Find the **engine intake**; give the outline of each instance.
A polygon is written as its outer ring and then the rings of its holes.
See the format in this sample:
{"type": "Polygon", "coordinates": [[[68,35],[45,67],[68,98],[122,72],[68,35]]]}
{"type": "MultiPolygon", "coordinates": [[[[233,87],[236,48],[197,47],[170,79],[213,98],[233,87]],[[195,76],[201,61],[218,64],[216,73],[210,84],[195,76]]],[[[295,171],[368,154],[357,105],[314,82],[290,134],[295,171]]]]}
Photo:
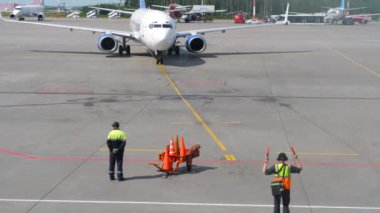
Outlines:
{"type": "Polygon", "coordinates": [[[15,17],[15,16],[12,12],[10,15],[11,20],[12,19],[16,18],[15,17]]]}
{"type": "Polygon", "coordinates": [[[206,48],[206,40],[201,36],[197,35],[193,35],[188,37],[185,43],[186,49],[190,52],[194,53],[203,52],[206,48]]]}
{"type": "Polygon", "coordinates": [[[98,39],[98,49],[105,52],[113,52],[117,49],[118,45],[118,41],[116,37],[114,35],[110,34],[102,34],[98,39]]]}

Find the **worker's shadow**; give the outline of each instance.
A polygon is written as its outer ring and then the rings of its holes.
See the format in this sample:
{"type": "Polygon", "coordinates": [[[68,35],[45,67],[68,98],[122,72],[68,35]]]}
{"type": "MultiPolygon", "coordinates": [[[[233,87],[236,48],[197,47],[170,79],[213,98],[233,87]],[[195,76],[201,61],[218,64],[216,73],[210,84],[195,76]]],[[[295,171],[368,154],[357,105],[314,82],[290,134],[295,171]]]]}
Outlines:
{"type": "Polygon", "coordinates": [[[160,174],[156,174],[158,175],[148,175],[138,176],[126,177],[126,181],[136,180],[147,179],[151,179],[160,178],[164,175],[160,174]]]}

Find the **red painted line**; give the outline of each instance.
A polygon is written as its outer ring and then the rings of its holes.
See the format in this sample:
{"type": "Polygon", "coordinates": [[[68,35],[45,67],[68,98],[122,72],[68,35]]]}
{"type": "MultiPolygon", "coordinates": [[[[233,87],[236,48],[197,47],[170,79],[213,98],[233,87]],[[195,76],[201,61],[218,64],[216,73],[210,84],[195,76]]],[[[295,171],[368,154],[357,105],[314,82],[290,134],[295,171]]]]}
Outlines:
{"type": "MultiPolygon", "coordinates": [[[[14,156],[20,157],[32,160],[60,161],[108,161],[108,158],[96,158],[74,157],[47,157],[35,156],[13,151],[5,149],[0,149],[0,153],[4,153],[9,155],[14,156]]],[[[335,162],[331,163],[313,162],[304,162],[303,165],[313,166],[330,167],[380,167],[380,163],[343,163],[335,162]]],[[[261,161],[237,161],[215,160],[210,160],[194,159],[194,164],[213,165],[261,165],[264,163],[261,161]]],[[[125,161],[129,163],[159,163],[160,161],[156,159],[152,159],[130,158],[125,158],[125,161]]]]}
{"type": "Polygon", "coordinates": [[[35,160],[39,158],[35,156],[34,156],[21,153],[12,151],[11,150],[1,149],[0,148],[0,152],[5,153],[9,155],[17,156],[26,158],[35,160]]]}

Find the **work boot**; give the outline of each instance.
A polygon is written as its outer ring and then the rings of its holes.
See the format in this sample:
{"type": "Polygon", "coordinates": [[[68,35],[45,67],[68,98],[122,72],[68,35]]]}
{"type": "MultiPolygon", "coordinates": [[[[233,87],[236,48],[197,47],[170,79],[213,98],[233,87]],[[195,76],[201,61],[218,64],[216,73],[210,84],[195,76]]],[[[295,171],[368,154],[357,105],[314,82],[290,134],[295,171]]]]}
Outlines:
{"type": "Polygon", "coordinates": [[[119,174],[117,175],[118,177],[118,181],[124,181],[127,179],[123,177],[123,174],[119,174]]]}
{"type": "Polygon", "coordinates": [[[111,181],[115,180],[114,174],[109,174],[110,179],[111,181]]]}

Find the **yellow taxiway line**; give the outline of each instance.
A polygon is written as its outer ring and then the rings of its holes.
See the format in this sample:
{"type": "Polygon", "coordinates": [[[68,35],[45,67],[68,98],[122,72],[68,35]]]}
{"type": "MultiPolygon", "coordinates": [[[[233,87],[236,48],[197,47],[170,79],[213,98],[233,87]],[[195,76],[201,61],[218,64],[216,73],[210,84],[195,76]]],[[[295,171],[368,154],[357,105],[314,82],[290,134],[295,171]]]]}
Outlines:
{"type": "Polygon", "coordinates": [[[236,161],[236,157],[235,159],[234,155],[225,155],[226,160],[231,161],[236,161]]]}
{"type": "Polygon", "coordinates": [[[380,73],[377,72],[365,65],[356,61],[356,60],[349,56],[348,56],[341,52],[335,49],[328,47],[326,48],[335,54],[341,57],[342,57],[347,60],[361,68],[366,71],[380,78],[380,73]]]}
{"type": "Polygon", "coordinates": [[[215,134],[204,121],[194,108],[184,97],[177,86],[173,80],[168,74],[163,65],[158,65],[163,75],[166,77],[173,89],[176,93],[181,99],[187,107],[192,113],[197,120],[203,127],[206,131],[213,139],[215,141],[222,151],[226,151],[227,150],[225,146],[215,134]]]}

